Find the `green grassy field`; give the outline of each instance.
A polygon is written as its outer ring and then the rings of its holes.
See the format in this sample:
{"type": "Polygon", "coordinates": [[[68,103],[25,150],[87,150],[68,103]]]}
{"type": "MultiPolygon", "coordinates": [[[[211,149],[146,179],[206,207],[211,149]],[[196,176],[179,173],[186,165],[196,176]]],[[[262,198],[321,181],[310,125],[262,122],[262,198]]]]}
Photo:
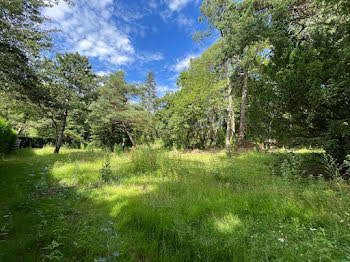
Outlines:
{"type": "MultiPolygon", "coordinates": [[[[115,155],[102,151],[64,150],[58,155],[52,155],[53,148],[35,150],[21,150],[0,161],[0,261],[350,261],[350,192],[346,184],[312,179],[284,179],[272,173],[282,154],[252,152],[238,155],[228,162],[223,153],[193,153],[181,154],[158,151],[140,151],[115,155]],[[100,176],[112,178],[106,183],[100,176]]],[[[306,159],[311,156],[307,152],[298,154],[306,159]]]]}

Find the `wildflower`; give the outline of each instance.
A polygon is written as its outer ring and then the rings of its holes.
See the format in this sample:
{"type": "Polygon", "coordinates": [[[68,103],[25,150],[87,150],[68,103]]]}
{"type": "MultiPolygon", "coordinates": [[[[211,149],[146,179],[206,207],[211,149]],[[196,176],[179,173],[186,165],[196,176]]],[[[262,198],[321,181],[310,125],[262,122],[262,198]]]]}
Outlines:
{"type": "Polygon", "coordinates": [[[278,242],[279,240],[282,244],[283,242],[284,244],[285,240],[284,238],[278,238],[278,242]]]}

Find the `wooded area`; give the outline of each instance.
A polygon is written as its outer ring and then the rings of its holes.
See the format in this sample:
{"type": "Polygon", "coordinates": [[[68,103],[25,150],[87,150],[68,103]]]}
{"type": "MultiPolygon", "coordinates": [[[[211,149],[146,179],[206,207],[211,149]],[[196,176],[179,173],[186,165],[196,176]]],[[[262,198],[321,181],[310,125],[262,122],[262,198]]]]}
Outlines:
{"type": "Polygon", "coordinates": [[[249,142],[258,146],[311,147],[325,150],[342,162],[350,149],[349,100],[349,3],[345,1],[203,1],[200,11],[202,15],[201,20],[208,20],[209,27],[207,31],[196,33],[195,38],[200,41],[216,34],[220,35],[215,44],[205,51],[200,58],[192,59],[190,68],[181,73],[178,83],[180,90],[160,98],[156,98],[156,85],[152,71],[143,85],[133,85],[126,83],[122,71],[105,77],[99,77],[95,75],[86,57],[71,53],[57,54],[55,59],[42,58],[41,51],[50,46],[50,32],[42,30],[39,25],[46,19],[40,13],[40,8],[48,4],[40,1],[2,1],[1,108],[1,114],[20,135],[56,138],[56,154],[64,140],[71,146],[85,146],[92,143],[112,147],[126,139],[134,145],[153,142],[157,138],[162,138],[165,146],[186,149],[221,147],[225,144],[228,156],[234,148],[242,147],[249,142]]]}

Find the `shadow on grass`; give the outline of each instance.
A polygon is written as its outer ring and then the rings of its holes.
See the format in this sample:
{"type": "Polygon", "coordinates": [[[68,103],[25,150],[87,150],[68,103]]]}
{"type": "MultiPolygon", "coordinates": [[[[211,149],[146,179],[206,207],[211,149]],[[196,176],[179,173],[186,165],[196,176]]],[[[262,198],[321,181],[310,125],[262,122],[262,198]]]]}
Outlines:
{"type": "Polygon", "coordinates": [[[52,176],[52,168],[56,162],[68,163],[81,160],[88,161],[94,161],[105,156],[103,152],[74,152],[55,155],[47,153],[37,154],[37,150],[25,149],[11,154],[7,160],[0,162],[0,261],[49,261],[53,260],[74,261],[90,261],[99,256],[112,256],[114,248],[108,246],[108,242],[115,242],[116,233],[110,227],[111,216],[106,212],[92,214],[90,210],[84,210],[80,206],[95,206],[88,196],[90,191],[85,191],[78,188],[61,185],[52,176]]]}
{"type": "Polygon", "coordinates": [[[300,191],[293,189],[288,183],[278,179],[274,181],[268,174],[275,156],[254,154],[249,157],[243,155],[236,157],[235,169],[228,168],[221,172],[228,172],[228,180],[221,181],[211,168],[199,161],[185,160],[165,163],[176,167],[167,169],[155,169],[148,173],[127,164],[124,171],[132,172],[123,178],[120,185],[112,184],[93,189],[76,186],[67,186],[52,175],[54,163],[73,163],[77,161],[92,162],[105,157],[105,152],[85,152],[79,151],[59,155],[43,154],[0,162],[1,183],[0,202],[1,227],[0,244],[0,261],[47,261],[51,260],[72,261],[92,261],[97,258],[101,261],[152,261],[245,261],[276,260],[282,258],[296,261],[299,254],[294,251],[298,245],[304,254],[321,255],[314,250],[310,254],[310,247],[304,244],[311,239],[308,231],[302,234],[295,234],[296,222],[311,227],[329,227],[334,221],[321,217],[318,204],[296,199],[300,191]],[[251,179],[257,178],[259,174],[264,174],[268,177],[249,183],[251,179]],[[285,239],[288,234],[289,248],[277,239],[285,239]],[[285,226],[276,233],[273,229],[280,225],[285,226]],[[248,192],[246,185],[253,184],[248,192]],[[168,172],[163,175],[159,170],[168,172]]]}

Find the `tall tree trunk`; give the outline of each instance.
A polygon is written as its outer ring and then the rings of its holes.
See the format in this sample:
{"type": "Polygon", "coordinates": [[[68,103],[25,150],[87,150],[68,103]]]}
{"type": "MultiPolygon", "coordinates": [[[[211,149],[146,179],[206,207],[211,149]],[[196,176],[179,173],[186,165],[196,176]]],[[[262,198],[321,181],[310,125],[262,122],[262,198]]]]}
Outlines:
{"type": "Polygon", "coordinates": [[[18,129],[17,133],[17,137],[19,137],[20,136],[24,129],[24,127],[22,126],[18,129]]]}
{"type": "Polygon", "coordinates": [[[122,125],[130,140],[135,148],[136,150],[137,148],[136,143],[134,141],[132,137],[130,132],[128,130],[125,124],[123,123],[125,122],[121,122],[122,125]]]}
{"type": "Polygon", "coordinates": [[[30,114],[26,113],[23,121],[23,125],[18,129],[17,133],[17,137],[19,137],[23,131],[24,130],[24,126],[26,123],[29,115],[30,114]]]}
{"type": "Polygon", "coordinates": [[[227,122],[226,139],[226,143],[225,141],[226,147],[226,153],[229,158],[231,155],[231,136],[232,136],[234,140],[234,134],[235,130],[233,130],[234,128],[234,114],[233,107],[232,92],[232,88],[230,82],[230,78],[228,68],[228,62],[226,62],[224,67],[227,85],[228,105],[228,113],[227,122]]]}
{"type": "Polygon", "coordinates": [[[125,150],[125,138],[123,134],[122,143],[122,147],[124,153],[125,150]]]}
{"type": "Polygon", "coordinates": [[[247,93],[248,81],[249,73],[247,69],[244,74],[244,77],[242,89],[242,98],[240,112],[240,121],[239,130],[238,143],[238,147],[243,147],[244,134],[245,130],[246,118],[246,105],[247,93]]]}
{"type": "Polygon", "coordinates": [[[55,147],[54,154],[58,154],[59,152],[63,141],[65,128],[66,127],[66,123],[68,114],[68,110],[67,107],[64,111],[62,125],[60,130],[58,134],[56,134],[56,142],[55,147]]]}

